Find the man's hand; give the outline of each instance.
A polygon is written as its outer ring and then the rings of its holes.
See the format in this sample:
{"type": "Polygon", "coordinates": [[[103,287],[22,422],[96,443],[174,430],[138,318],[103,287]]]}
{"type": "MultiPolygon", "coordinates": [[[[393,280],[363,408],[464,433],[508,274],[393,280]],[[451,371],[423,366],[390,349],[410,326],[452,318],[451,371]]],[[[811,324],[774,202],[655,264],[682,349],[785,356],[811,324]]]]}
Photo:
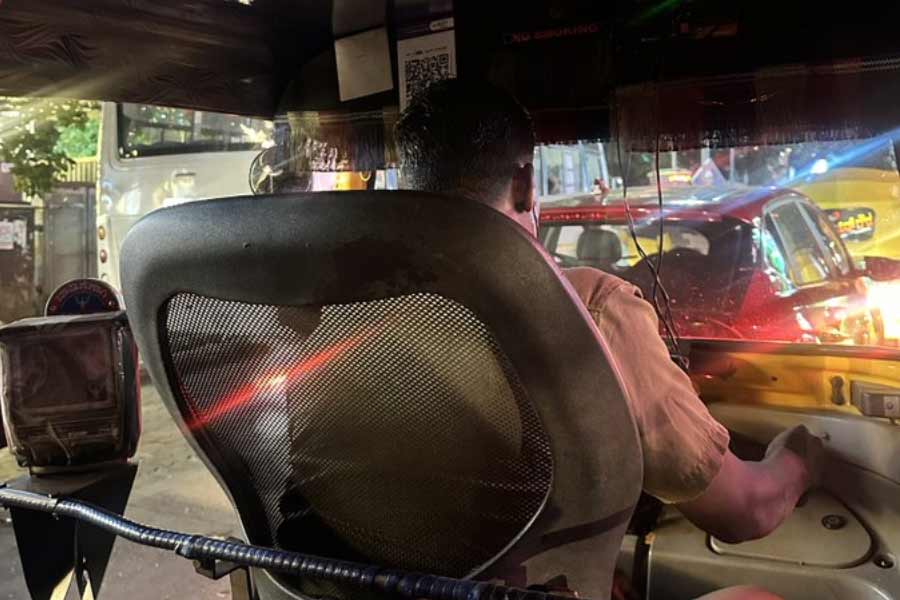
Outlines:
{"type": "Polygon", "coordinates": [[[824,452],[822,441],[801,425],[784,431],[770,442],[763,462],[742,461],[727,450],[720,471],[703,494],[695,499],[678,505],[679,510],[694,524],[726,542],[735,543],[763,537],[775,529],[791,514],[798,500],[806,490],[819,484],[823,468],[824,452]]]}
{"type": "Polygon", "coordinates": [[[824,446],[821,439],[811,434],[803,424],[784,431],[773,439],[767,448],[765,456],[768,459],[782,456],[785,451],[793,452],[797,457],[801,459],[806,469],[808,480],[808,488],[817,487],[821,481],[825,457],[824,446]]]}

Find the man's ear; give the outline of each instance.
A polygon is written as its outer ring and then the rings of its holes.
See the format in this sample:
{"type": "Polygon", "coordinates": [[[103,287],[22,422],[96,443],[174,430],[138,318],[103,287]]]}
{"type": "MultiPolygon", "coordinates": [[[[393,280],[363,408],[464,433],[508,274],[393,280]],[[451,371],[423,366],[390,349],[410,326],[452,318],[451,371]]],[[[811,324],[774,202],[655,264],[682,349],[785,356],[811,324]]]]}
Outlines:
{"type": "Polygon", "coordinates": [[[517,167],[513,174],[511,190],[511,195],[514,205],[516,211],[522,213],[529,213],[533,211],[535,202],[534,187],[534,166],[529,162],[517,167]]]}

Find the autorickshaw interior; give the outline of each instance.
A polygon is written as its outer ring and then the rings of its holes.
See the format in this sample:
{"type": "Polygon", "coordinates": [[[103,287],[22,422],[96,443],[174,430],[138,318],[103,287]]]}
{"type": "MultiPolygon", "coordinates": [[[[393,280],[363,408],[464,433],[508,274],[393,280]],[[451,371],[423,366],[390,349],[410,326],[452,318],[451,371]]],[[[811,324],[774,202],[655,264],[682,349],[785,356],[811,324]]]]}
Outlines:
{"type": "MultiPolygon", "coordinates": [[[[206,577],[236,600],[316,598],[547,599],[843,598],[900,599],[900,435],[900,107],[900,49],[895,8],[868,1],[838,7],[769,1],[649,0],[520,2],[455,0],[91,0],[6,0],[0,3],[0,98],[20,98],[0,114],[0,153],[17,190],[0,203],[0,278],[8,291],[44,267],[35,241],[51,235],[55,200],[22,191],[21,182],[44,159],[10,143],[14,119],[40,113],[54,98],[97,101],[95,213],[83,228],[90,257],[81,276],[42,296],[42,309],[0,315],[0,406],[13,470],[0,490],[18,550],[0,561],[18,571],[30,598],[125,597],[130,578],[107,568],[111,556],[134,544],[194,561],[183,570],[159,569],[159,580],[206,577]],[[565,273],[594,269],[612,274],[638,293],[675,369],[726,433],[727,451],[747,463],[771,461],[773,439],[799,425],[822,450],[821,475],[769,535],[741,542],[700,527],[689,512],[647,494],[646,424],[636,418],[630,372],[658,369],[600,326],[565,273]],[[514,97],[529,114],[536,147],[526,160],[534,202],[523,226],[481,201],[407,187],[398,124],[430,87],[448,79],[468,86],[472,106],[495,92],[514,97]],[[132,510],[152,455],[156,408],[187,442],[184,461],[199,461],[238,526],[181,532],[178,493],[165,511],[132,510]]],[[[162,495],[182,484],[173,476],[146,489],[162,495]]]]}

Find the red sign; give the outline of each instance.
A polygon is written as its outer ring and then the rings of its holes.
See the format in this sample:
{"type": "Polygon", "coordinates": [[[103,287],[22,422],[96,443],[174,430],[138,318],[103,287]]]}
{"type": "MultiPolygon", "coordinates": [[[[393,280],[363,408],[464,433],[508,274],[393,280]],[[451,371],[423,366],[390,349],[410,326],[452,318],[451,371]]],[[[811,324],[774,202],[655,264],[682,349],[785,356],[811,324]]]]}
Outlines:
{"type": "Polygon", "coordinates": [[[48,300],[45,310],[45,316],[92,314],[96,313],[111,312],[122,310],[122,303],[117,292],[110,284],[98,279],[77,279],[68,282],[57,288],[48,300]]]}
{"type": "Polygon", "coordinates": [[[601,30],[599,23],[587,23],[533,31],[512,32],[504,34],[504,43],[508,45],[529,43],[537,41],[545,41],[554,39],[575,37],[598,34],[601,30]]]}

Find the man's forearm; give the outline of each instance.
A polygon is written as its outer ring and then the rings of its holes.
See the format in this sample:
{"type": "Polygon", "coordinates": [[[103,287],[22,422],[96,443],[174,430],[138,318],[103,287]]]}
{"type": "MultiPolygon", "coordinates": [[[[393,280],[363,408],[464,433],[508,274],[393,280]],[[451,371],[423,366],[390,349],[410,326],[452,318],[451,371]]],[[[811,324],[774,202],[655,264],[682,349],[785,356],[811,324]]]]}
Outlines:
{"type": "Polygon", "coordinates": [[[678,505],[679,510],[696,525],[726,542],[734,543],[763,537],[779,526],[795,507],[797,501],[807,488],[809,479],[803,462],[795,453],[785,450],[760,462],[743,461],[727,451],[721,469],[704,494],[694,500],[678,505]]]}

